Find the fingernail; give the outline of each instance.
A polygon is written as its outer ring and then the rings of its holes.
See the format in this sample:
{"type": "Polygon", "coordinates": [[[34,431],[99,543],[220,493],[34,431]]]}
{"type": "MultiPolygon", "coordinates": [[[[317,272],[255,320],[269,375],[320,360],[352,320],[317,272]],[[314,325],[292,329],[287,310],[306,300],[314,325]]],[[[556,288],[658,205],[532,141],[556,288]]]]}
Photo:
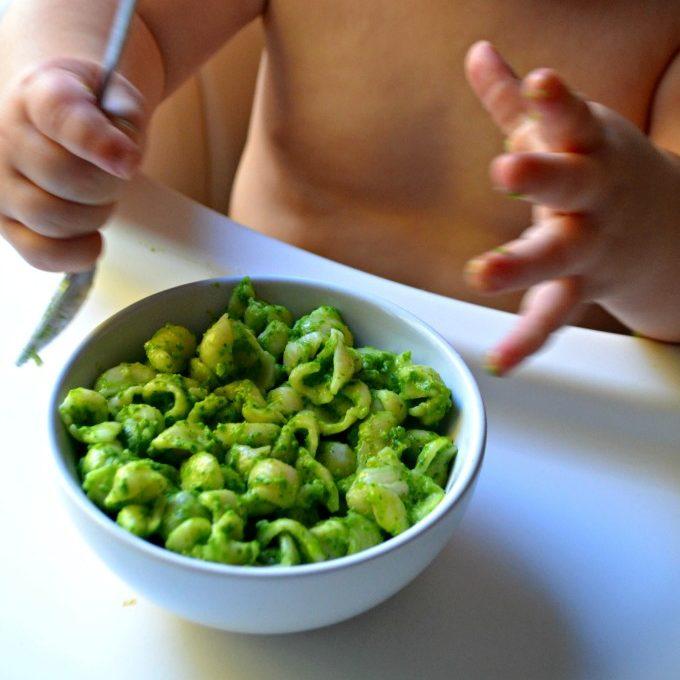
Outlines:
{"type": "Polygon", "coordinates": [[[484,370],[490,375],[494,377],[503,377],[503,372],[500,365],[499,359],[495,353],[490,352],[484,357],[483,366],[484,370]]]}
{"type": "Polygon", "coordinates": [[[489,276],[484,274],[486,266],[485,256],[482,256],[469,261],[465,266],[464,271],[464,277],[468,285],[473,288],[478,292],[483,293],[492,293],[496,290],[494,281],[489,276]]]}
{"type": "Polygon", "coordinates": [[[525,200],[527,196],[520,192],[508,190],[506,187],[498,185],[494,186],[494,190],[504,195],[509,198],[516,200],[525,200]]]}
{"type": "Polygon", "coordinates": [[[130,179],[136,170],[139,159],[138,154],[129,149],[122,148],[117,148],[114,152],[109,155],[106,162],[110,172],[116,176],[125,180],[130,179]]]}
{"type": "Polygon", "coordinates": [[[536,100],[546,100],[551,98],[551,93],[545,88],[535,87],[531,89],[524,92],[524,96],[529,99],[536,100]]]}
{"type": "Polygon", "coordinates": [[[90,96],[96,99],[96,94],[94,89],[88,84],[82,81],[81,82],[84,88],[88,93],[90,96]]]}
{"type": "Polygon", "coordinates": [[[464,268],[464,274],[465,278],[469,281],[477,282],[476,280],[481,272],[484,266],[484,261],[480,258],[475,258],[467,262],[464,268]]]}
{"type": "Polygon", "coordinates": [[[79,86],[86,92],[87,96],[90,100],[96,100],[96,94],[92,87],[88,83],[84,81],[81,75],[70,70],[61,68],[61,71],[68,77],[77,82],[79,86]]]}
{"type": "Polygon", "coordinates": [[[124,180],[128,180],[134,175],[135,167],[133,163],[122,158],[121,160],[109,161],[108,166],[110,172],[117,177],[124,180]]]}

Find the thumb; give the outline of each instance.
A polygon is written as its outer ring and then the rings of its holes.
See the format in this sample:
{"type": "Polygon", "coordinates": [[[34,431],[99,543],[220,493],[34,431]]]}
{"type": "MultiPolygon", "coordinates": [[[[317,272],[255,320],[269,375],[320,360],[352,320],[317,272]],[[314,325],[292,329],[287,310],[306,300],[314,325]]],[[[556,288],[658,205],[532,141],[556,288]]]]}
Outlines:
{"type": "Polygon", "coordinates": [[[143,101],[139,92],[124,78],[118,74],[114,74],[100,103],[100,107],[113,125],[127,135],[131,140],[140,144],[142,143],[147,120],[143,101]]]}
{"type": "Polygon", "coordinates": [[[26,84],[25,99],[26,115],[39,131],[75,155],[120,178],[127,179],[134,173],[141,159],[142,150],[141,139],[147,118],[143,96],[131,83],[118,74],[114,74],[103,103],[109,115],[101,109],[95,95],[102,76],[101,67],[95,63],[75,60],[60,60],[44,64],[31,74],[26,84]]]}

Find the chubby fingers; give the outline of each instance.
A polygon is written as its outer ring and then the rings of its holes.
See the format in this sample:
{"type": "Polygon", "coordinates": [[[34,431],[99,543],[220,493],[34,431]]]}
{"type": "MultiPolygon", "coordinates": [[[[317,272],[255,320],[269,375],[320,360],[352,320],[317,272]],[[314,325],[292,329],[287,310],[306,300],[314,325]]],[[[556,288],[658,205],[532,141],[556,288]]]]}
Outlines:
{"type": "Polygon", "coordinates": [[[521,92],[521,82],[509,66],[489,41],[478,41],[468,50],[465,60],[465,68],[466,76],[470,85],[484,107],[499,127],[507,134],[513,133],[522,123],[526,116],[526,102],[521,92]]]}
{"type": "MultiPolygon", "coordinates": [[[[93,90],[96,80],[94,75],[76,72],[66,67],[53,67],[40,70],[32,74],[26,86],[25,99],[25,114],[29,122],[42,134],[76,156],[121,179],[130,179],[141,159],[141,150],[139,144],[110,120],[99,107],[93,90]]],[[[141,96],[130,86],[124,86],[120,79],[111,87],[117,88],[118,109],[123,110],[132,130],[142,129],[144,115],[141,96]]]]}
{"type": "Polygon", "coordinates": [[[107,220],[113,209],[113,205],[88,205],[63,199],[51,194],[32,183],[19,174],[9,171],[0,178],[0,198],[5,216],[19,222],[38,234],[57,239],[68,239],[95,231],[107,220]]]}
{"type": "Polygon", "coordinates": [[[57,197],[65,200],[93,206],[111,204],[118,198],[124,186],[123,180],[108,173],[95,165],[72,154],[44,135],[31,125],[24,122],[18,122],[20,132],[6,151],[10,163],[17,172],[39,188],[57,197]]]}
{"type": "Polygon", "coordinates": [[[604,180],[600,164],[590,156],[573,153],[522,152],[499,155],[492,161],[489,172],[493,183],[496,188],[509,194],[556,210],[568,212],[582,212],[596,207],[604,180]]]}
{"type": "Polygon", "coordinates": [[[576,273],[589,258],[594,249],[596,232],[585,216],[556,214],[547,217],[525,231],[521,237],[469,261],[465,270],[467,284],[481,293],[491,294],[525,289],[539,282],[576,273]]]}
{"type": "Polygon", "coordinates": [[[507,336],[492,350],[487,354],[486,361],[487,370],[496,375],[504,375],[542,347],[553,332],[568,322],[575,313],[582,300],[579,280],[575,277],[565,277],[536,285],[527,292],[523,300],[520,318],[507,336]]]}
{"type": "Polygon", "coordinates": [[[542,67],[531,72],[522,81],[521,92],[526,104],[529,117],[533,122],[539,136],[550,150],[583,153],[594,151],[603,140],[603,130],[602,125],[586,102],[570,90],[554,70],[542,67]]]}
{"type": "Polygon", "coordinates": [[[508,137],[508,150],[536,149],[534,140],[537,136],[546,150],[586,153],[596,149],[604,138],[602,125],[587,102],[569,88],[554,70],[547,68],[535,69],[521,80],[492,44],[487,41],[478,41],[469,49],[465,59],[465,70],[468,81],[482,104],[498,126],[508,137]]]}
{"type": "Polygon", "coordinates": [[[16,221],[5,217],[0,217],[0,233],[28,263],[39,269],[56,272],[67,271],[72,272],[85,271],[92,267],[102,250],[102,239],[98,232],[66,239],[57,239],[44,236],[33,231],[16,221]]]}

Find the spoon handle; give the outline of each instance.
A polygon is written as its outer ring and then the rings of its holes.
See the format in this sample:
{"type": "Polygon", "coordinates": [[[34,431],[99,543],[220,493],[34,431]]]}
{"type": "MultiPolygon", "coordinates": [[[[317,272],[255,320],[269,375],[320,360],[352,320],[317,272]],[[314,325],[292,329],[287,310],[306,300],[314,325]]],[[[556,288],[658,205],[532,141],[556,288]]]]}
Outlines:
{"type": "MultiPolygon", "coordinates": [[[[49,303],[40,321],[16,362],[17,367],[22,365],[29,359],[33,359],[37,364],[41,363],[38,352],[56,338],[75,316],[84,302],[92,286],[96,269],[96,264],[90,271],[74,273],[66,273],[49,303]]],[[[118,66],[129,33],[129,29],[134,15],[137,0],[120,0],[111,28],[103,61],[103,74],[98,93],[98,102],[101,107],[113,74],[118,66]]]]}

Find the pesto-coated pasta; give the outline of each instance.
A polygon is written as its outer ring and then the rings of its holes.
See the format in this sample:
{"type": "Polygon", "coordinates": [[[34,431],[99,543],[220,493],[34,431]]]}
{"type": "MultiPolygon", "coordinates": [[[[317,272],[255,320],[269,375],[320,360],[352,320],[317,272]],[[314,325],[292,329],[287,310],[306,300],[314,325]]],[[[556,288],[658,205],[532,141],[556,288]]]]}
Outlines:
{"type": "Polygon", "coordinates": [[[212,454],[205,452],[200,452],[194,454],[182,463],[180,469],[180,485],[183,490],[188,491],[205,491],[222,489],[224,486],[224,477],[218,459],[212,454]]]}
{"type": "Polygon", "coordinates": [[[233,290],[223,312],[199,338],[191,330],[171,322],[154,331],[143,347],[147,362],[124,362],[103,372],[91,387],[78,387],[68,392],[59,409],[62,421],[82,454],[77,465],[85,495],[126,531],[188,557],[233,565],[288,566],[340,558],[369,548],[404,531],[431,512],[441,500],[458,449],[440,429],[452,408],[451,393],[433,368],[413,363],[409,351],[399,354],[372,347],[355,347],[355,338],[338,309],[322,305],[296,320],[287,308],[258,298],[250,280],[244,278],[233,290]]]}
{"type": "Polygon", "coordinates": [[[335,479],[341,479],[350,475],[356,471],[356,453],[349,445],[343,442],[330,440],[322,442],[320,448],[318,458],[319,462],[326,467],[335,479]]]}
{"type": "Polygon", "coordinates": [[[150,366],[162,373],[181,373],[196,350],[196,340],[194,335],[187,329],[181,326],[170,324],[166,324],[153,335],[151,339],[144,344],[144,347],[150,366]]]}
{"type": "Polygon", "coordinates": [[[268,514],[277,509],[286,509],[292,507],[296,502],[300,484],[300,476],[295,468],[275,458],[264,458],[253,465],[248,475],[248,490],[244,500],[250,513],[259,515],[268,514]]]}
{"type": "Polygon", "coordinates": [[[119,436],[121,442],[134,454],[147,451],[151,443],[165,428],[165,420],[162,413],[156,408],[148,404],[136,404],[132,403],[122,408],[116,415],[116,420],[123,425],[119,436]]]}

